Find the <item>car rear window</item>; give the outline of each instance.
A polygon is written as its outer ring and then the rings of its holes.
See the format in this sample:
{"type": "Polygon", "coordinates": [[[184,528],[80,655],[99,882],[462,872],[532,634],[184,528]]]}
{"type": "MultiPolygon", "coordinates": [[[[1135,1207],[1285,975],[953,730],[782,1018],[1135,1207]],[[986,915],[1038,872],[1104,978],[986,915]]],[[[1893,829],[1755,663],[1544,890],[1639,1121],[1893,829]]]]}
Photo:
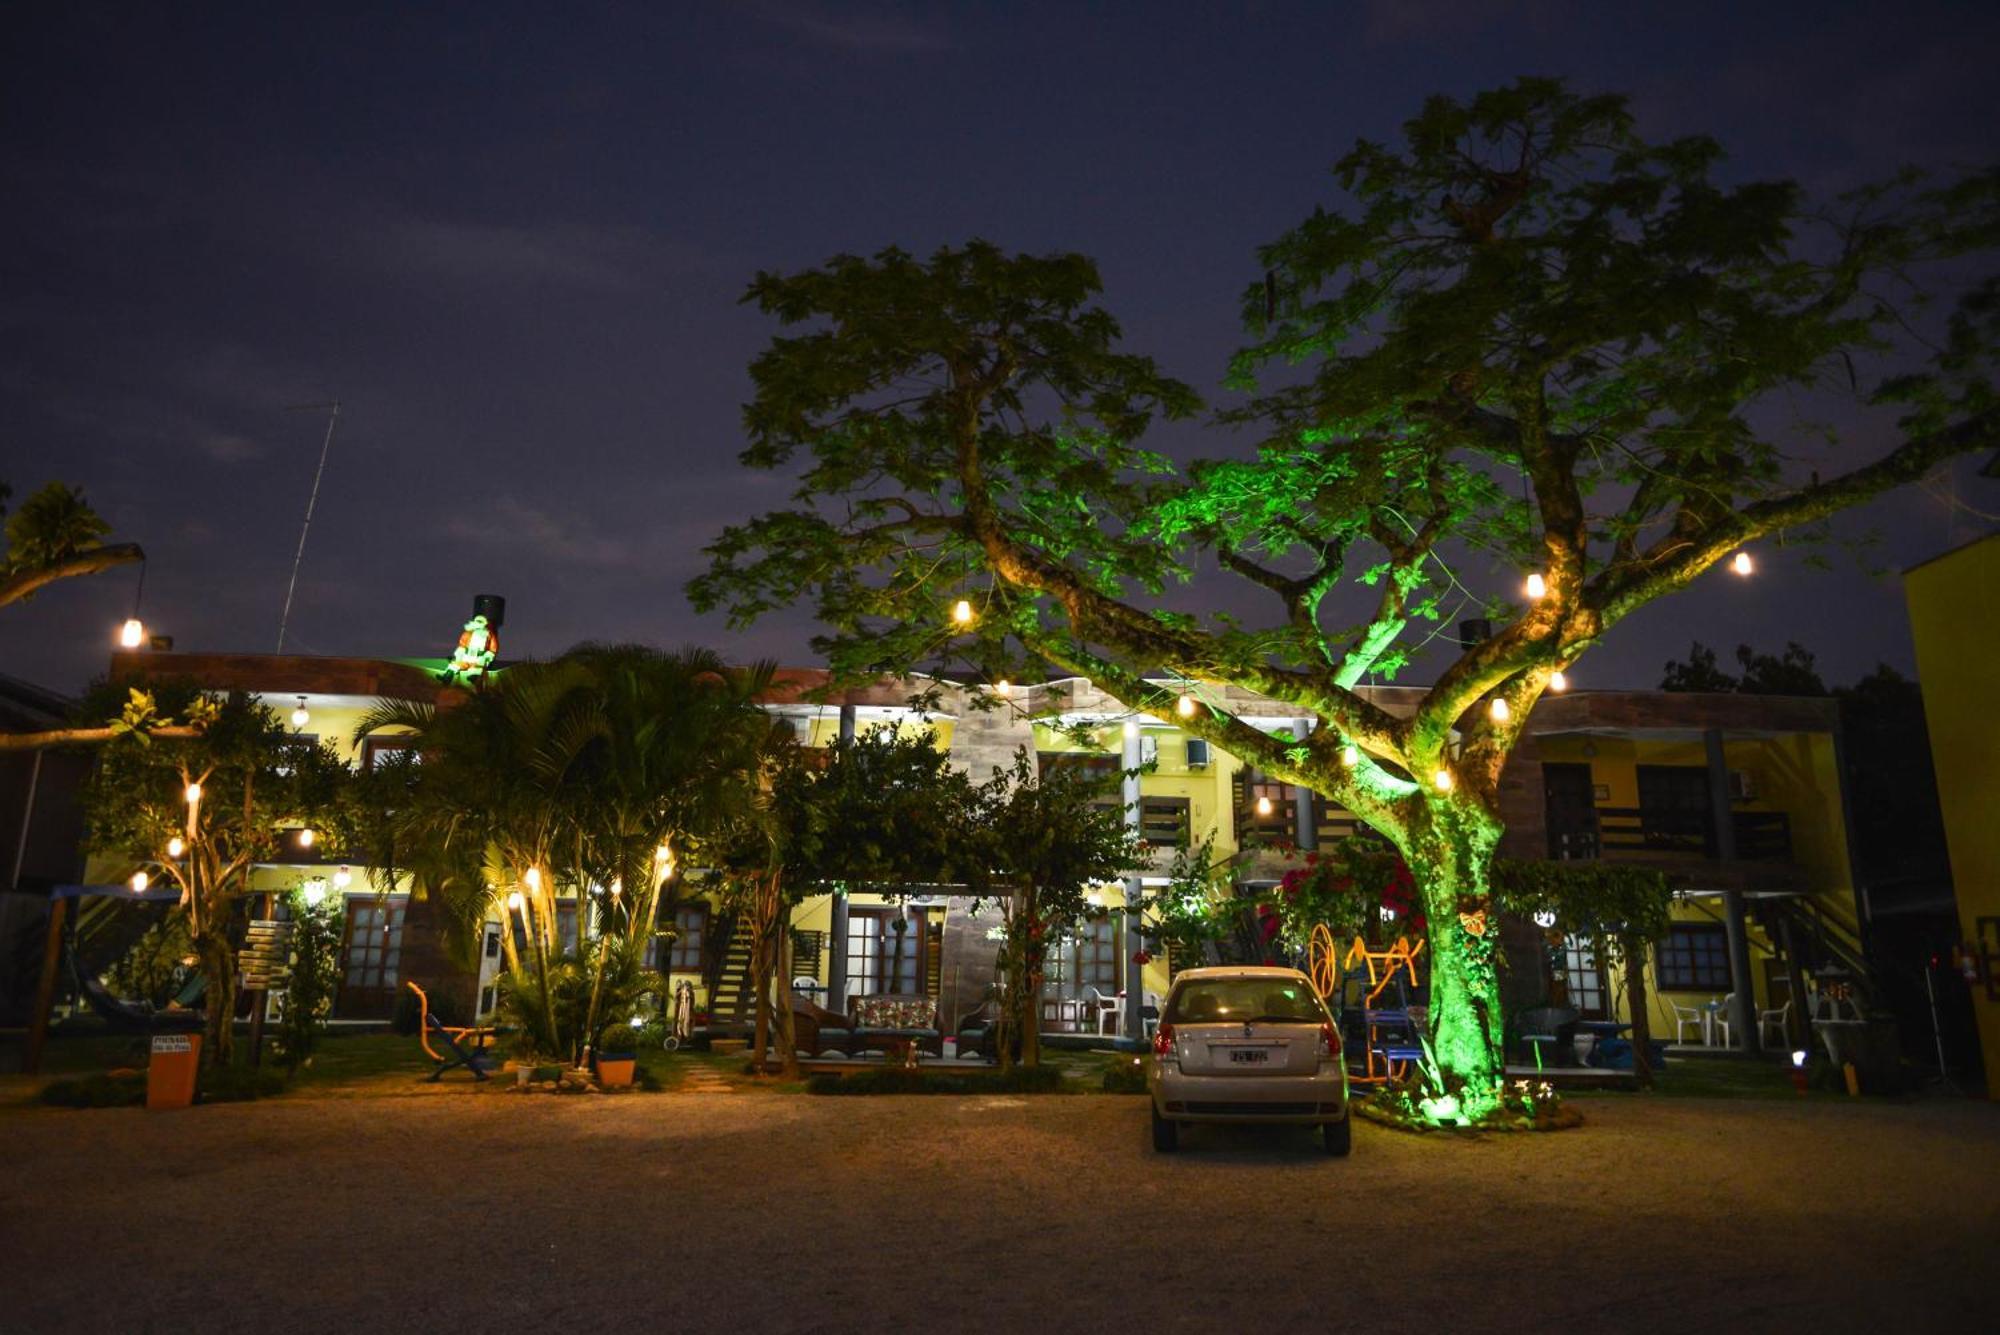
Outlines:
{"type": "Polygon", "coordinates": [[[1328,1018],[1316,994],[1304,979],[1242,978],[1191,981],[1183,984],[1171,996],[1165,1020],[1170,1023],[1195,1024],[1258,1021],[1323,1023],[1328,1018]]]}

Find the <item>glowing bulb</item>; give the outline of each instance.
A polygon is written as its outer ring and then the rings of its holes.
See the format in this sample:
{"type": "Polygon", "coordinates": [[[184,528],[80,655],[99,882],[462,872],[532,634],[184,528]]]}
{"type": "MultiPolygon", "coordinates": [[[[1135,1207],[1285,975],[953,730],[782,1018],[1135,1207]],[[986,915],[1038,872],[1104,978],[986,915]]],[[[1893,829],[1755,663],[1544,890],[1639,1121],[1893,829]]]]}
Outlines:
{"type": "Polygon", "coordinates": [[[312,848],[316,838],[315,831],[309,827],[298,830],[298,842],[302,849],[312,848]]]}
{"type": "Polygon", "coordinates": [[[959,625],[969,625],[975,616],[970,600],[960,599],[954,605],[951,612],[952,620],[959,625]]]}
{"type": "Polygon", "coordinates": [[[1184,693],[1179,696],[1176,706],[1176,712],[1180,717],[1189,718],[1195,714],[1197,704],[1191,695],[1184,693]]]}
{"type": "Polygon", "coordinates": [[[611,898],[616,899],[622,895],[622,879],[614,878],[609,888],[609,894],[611,898]]]}
{"type": "Polygon", "coordinates": [[[1559,669],[1552,673],[1548,683],[1548,689],[1553,692],[1558,693],[1566,691],[1570,685],[1565,673],[1559,669]]]}
{"type": "Polygon", "coordinates": [[[525,901],[523,895],[518,891],[512,891],[507,898],[507,906],[511,911],[524,912],[525,901]]]}
{"type": "Polygon", "coordinates": [[[174,859],[180,858],[185,850],[185,842],[178,835],[170,838],[167,844],[167,851],[169,858],[174,859]]]}
{"type": "Polygon", "coordinates": [[[302,888],[302,896],[308,907],[317,907],[322,903],[327,891],[327,881],[323,878],[316,878],[305,883],[302,888]]]}
{"type": "Polygon", "coordinates": [[[1379,918],[1386,923],[1393,922],[1397,917],[1397,909],[1385,904],[1379,907],[1379,918]]]}
{"type": "Polygon", "coordinates": [[[1351,767],[1359,763],[1360,754],[1357,747],[1350,743],[1343,746],[1341,753],[1342,764],[1351,767]]]}
{"type": "Polygon", "coordinates": [[[1006,679],[1001,679],[994,684],[994,693],[1003,698],[1010,696],[1012,688],[1011,683],[1006,679]]]}
{"type": "Polygon", "coordinates": [[[1556,914],[1550,910],[1539,910],[1533,913],[1533,921],[1537,926],[1546,930],[1554,927],[1557,920],[1556,914]]]}
{"type": "Polygon", "coordinates": [[[538,868],[530,867],[525,873],[523,882],[532,890],[539,890],[541,883],[541,874],[538,868]]]}
{"type": "Polygon", "coordinates": [[[1541,571],[1529,573],[1525,581],[1525,592],[1527,597],[1532,600],[1538,600],[1544,597],[1546,593],[1546,583],[1541,571]]]}
{"type": "Polygon", "coordinates": [[[1256,801],[1256,813],[1260,816],[1268,816],[1272,814],[1273,806],[1270,796],[1260,795],[1256,801]]]}
{"type": "Polygon", "coordinates": [[[138,649],[145,641],[145,628],[141,620],[135,617],[124,621],[119,633],[119,642],[122,647],[128,649],[138,649]]]}
{"type": "Polygon", "coordinates": [[[669,845],[662,843],[656,849],[654,856],[655,863],[664,864],[672,861],[672,855],[669,845]]]}
{"type": "Polygon", "coordinates": [[[1747,551],[1737,551],[1734,556],[1731,564],[1733,572],[1740,576],[1748,576],[1753,573],[1754,565],[1752,558],[1747,551]]]}
{"type": "Polygon", "coordinates": [[[198,805],[202,796],[202,786],[197,782],[187,784],[184,791],[185,802],[190,806],[198,805]]]}
{"type": "Polygon", "coordinates": [[[1795,1069],[1803,1069],[1809,1054],[1807,1050],[1801,1049],[1791,1051],[1791,1061],[1795,1069]]]}
{"type": "Polygon", "coordinates": [[[629,1026],[635,1030],[639,1030],[643,1028],[645,1024],[644,1016],[634,1015],[629,1022],[629,1026]]]}
{"type": "Polygon", "coordinates": [[[1497,696],[1492,699],[1489,710],[1490,718],[1497,723],[1505,723],[1511,719],[1511,709],[1506,699],[1497,696]]]}
{"type": "Polygon", "coordinates": [[[290,717],[294,730],[303,730],[310,721],[310,713],[306,707],[305,696],[299,696],[299,705],[292,712],[290,717]]]}
{"type": "Polygon", "coordinates": [[[344,889],[351,884],[352,876],[350,869],[345,865],[338,869],[333,878],[333,883],[335,887],[344,889]]]}
{"type": "Polygon", "coordinates": [[[150,881],[150,877],[146,871],[142,869],[134,872],[129,881],[130,886],[133,892],[140,893],[146,890],[150,881]]]}
{"type": "Polygon", "coordinates": [[[1434,774],[1433,779],[1435,787],[1440,791],[1450,791],[1454,783],[1453,777],[1447,769],[1439,768],[1434,774]]]}

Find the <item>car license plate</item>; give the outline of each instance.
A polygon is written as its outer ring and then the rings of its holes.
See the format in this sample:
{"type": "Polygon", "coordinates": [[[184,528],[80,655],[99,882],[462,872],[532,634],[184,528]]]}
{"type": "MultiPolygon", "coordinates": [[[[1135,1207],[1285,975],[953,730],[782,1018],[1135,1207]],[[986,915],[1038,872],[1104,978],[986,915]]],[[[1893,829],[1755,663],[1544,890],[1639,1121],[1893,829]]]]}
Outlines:
{"type": "Polygon", "coordinates": [[[1235,1064],[1248,1064],[1267,1063],[1269,1054],[1267,1050],[1261,1049],[1239,1049],[1231,1052],[1231,1061],[1235,1064]]]}

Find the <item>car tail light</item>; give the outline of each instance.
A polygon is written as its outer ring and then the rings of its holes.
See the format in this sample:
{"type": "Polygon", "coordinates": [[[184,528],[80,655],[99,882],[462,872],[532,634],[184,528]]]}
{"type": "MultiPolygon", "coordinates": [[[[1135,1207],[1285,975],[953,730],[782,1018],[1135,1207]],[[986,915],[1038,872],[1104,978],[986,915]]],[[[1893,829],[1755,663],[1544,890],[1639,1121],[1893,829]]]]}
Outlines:
{"type": "Polygon", "coordinates": [[[1164,1058],[1173,1055],[1174,1027],[1169,1023],[1162,1023],[1156,1029],[1153,1041],[1153,1051],[1156,1058],[1164,1058]]]}
{"type": "Polygon", "coordinates": [[[1331,1022],[1321,1024],[1320,1031],[1320,1056],[1329,1060],[1338,1058],[1341,1053],[1341,1041],[1338,1031],[1331,1022]]]}

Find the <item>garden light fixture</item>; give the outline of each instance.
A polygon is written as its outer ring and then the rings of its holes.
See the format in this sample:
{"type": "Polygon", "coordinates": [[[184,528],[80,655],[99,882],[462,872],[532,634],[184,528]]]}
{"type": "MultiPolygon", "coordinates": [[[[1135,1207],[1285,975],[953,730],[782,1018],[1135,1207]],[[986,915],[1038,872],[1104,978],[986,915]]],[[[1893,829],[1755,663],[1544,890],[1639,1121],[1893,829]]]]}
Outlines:
{"type": "Polygon", "coordinates": [[[1435,787],[1441,792],[1450,792],[1454,785],[1453,775],[1446,769],[1442,767],[1435,771],[1433,778],[1435,787]]]}
{"type": "Polygon", "coordinates": [[[952,620],[957,624],[963,626],[970,625],[974,618],[973,608],[969,600],[961,598],[954,604],[951,614],[952,620]]]}
{"type": "Polygon", "coordinates": [[[299,704],[292,712],[290,718],[295,731],[302,731],[310,721],[310,714],[306,706],[306,696],[302,694],[297,697],[299,704]]]}
{"type": "Polygon", "coordinates": [[[1192,696],[1183,692],[1179,697],[1176,704],[1176,713],[1183,718],[1190,718],[1194,715],[1196,708],[1196,703],[1192,696]]]}
{"type": "Polygon", "coordinates": [[[993,689],[996,695],[1002,698],[1006,698],[1010,696],[1012,688],[1010,681],[1003,678],[995,683],[993,689]]]}
{"type": "Polygon", "coordinates": [[[142,869],[133,873],[129,881],[130,887],[134,893],[142,893],[147,889],[150,879],[149,874],[142,869]]]}
{"type": "Polygon", "coordinates": [[[191,782],[184,788],[184,797],[188,806],[193,807],[198,806],[202,796],[202,788],[199,782],[191,782]]]}
{"type": "Polygon", "coordinates": [[[169,839],[166,847],[169,859],[177,859],[182,856],[186,846],[184,840],[178,836],[174,836],[169,839]]]}
{"type": "Polygon", "coordinates": [[[1545,579],[1541,572],[1537,571],[1528,574],[1525,581],[1524,590],[1527,597],[1532,600],[1538,600],[1544,597],[1547,591],[1545,579]]]}
{"type": "Polygon", "coordinates": [[[524,896],[518,891],[512,891],[507,898],[507,906],[510,911],[523,913],[525,918],[525,903],[524,896]]]}
{"type": "Polygon", "coordinates": [[[1565,692],[1569,686],[1569,682],[1565,672],[1559,669],[1551,674],[1548,683],[1548,688],[1551,692],[1558,693],[1565,692]]]}
{"type": "Polygon", "coordinates": [[[138,649],[145,643],[145,628],[143,622],[135,616],[126,620],[122,625],[119,634],[119,642],[122,647],[128,649],[138,649]]]}
{"type": "Polygon", "coordinates": [[[1350,742],[1342,747],[1341,760],[1344,765],[1351,767],[1357,764],[1359,760],[1359,749],[1350,742]]]}
{"type": "Polygon", "coordinates": [[[315,831],[311,827],[300,828],[298,835],[298,842],[301,849],[310,849],[314,844],[316,837],[315,831]]]}
{"type": "Polygon", "coordinates": [[[526,870],[523,879],[529,889],[539,891],[541,883],[541,874],[538,868],[531,867],[526,870]]]}
{"type": "Polygon", "coordinates": [[[1256,812],[1259,817],[1272,815],[1273,805],[1269,795],[1260,795],[1256,800],[1256,812]]]}
{"type": "Polygon", "coordinates": [[[1733,572],[1739,576],[1750,576],[1754,570],[1753,559],[1746,550],[1739,550],[1734,556],[1731,565],[1733,572]]]}
{"type": "Polygon", "coordinates": [[[1492,699],[1489,709],[1490,718],[1496,723],[1507,723],[1511,717],[1511,709],[1505,698],[1496,696],[1492,699]]]}

